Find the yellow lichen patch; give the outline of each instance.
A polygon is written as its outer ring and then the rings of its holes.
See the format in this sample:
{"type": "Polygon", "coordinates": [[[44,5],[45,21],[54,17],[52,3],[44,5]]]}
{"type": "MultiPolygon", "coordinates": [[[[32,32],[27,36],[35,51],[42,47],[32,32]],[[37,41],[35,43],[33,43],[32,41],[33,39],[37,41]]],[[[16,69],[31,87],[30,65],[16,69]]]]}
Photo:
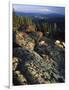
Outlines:
{"type": "Polygon", "coordinates": [[[18,65],[18,61],[19,63],[18,58],[14,57],[12,60],[12,70],[15,71],[18,65]]]}
{"type": "Polygon", "coordinates": [[[20,83],[24,85],[25,84],[27,84],[27,80],[25,79],[24,75],[19,72],[21,71],[15,71],[16,76],[17,74],[17,79],[20,83]]]}

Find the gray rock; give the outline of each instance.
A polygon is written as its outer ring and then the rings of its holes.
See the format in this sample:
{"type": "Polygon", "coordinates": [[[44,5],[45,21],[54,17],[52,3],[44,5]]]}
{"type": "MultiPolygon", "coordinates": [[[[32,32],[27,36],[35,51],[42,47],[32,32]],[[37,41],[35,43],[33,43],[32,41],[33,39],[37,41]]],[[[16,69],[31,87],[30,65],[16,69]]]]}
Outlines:
{"type": "MultiPolygon", "coordinates": [[[[65,56],[64,49],[63,48],[59,48],[57,47],[53,44],[54,45],[47,45],[49,46],[43,45],[38,45],[35,47],[35,51],[40,55],[41,55],[48,65],[49,68],[52,68],[53,72],[57,71],[55,72],[58,73],[55,75],[57,76],[57,74],[60,75],[58,76],[63,77],[63,82],[65,78],[65,56]],[[55,67],[55,71],[54,69],[55,67]],[[51,60],[52,60],[52,61],[51,62],[51,60]]],[[[57,80],[58,80],[58,79],[57,78],[57,80]]]]}
{"type": "Polygon", "coordinates": [[[14,56],[18,57],[22,60],[19,66],[19,70],[23,73],[25,73],[25,75],[28,80],[28,82],[29,80],[31,84],[34,84],[35,82],[35,84],[43,82],[44,84],[45,82],[45,80],[39,75],[41,75],[40,72],[41,74],[43,70],[47,70],[44,68],[46,68],[46,64],[44,63],[42,58],[35,52],[33,51],[29,51],[23,48],[24,49],[20,48],[15,48],[13,52],[14,52],[14,56]]]}
{"type": "MultiPolygon", "coordinates": [[[[38,54],[34,51],[28,50],[24,48],[14,48],[13,52],[13,56],[18,57],[21,61],[18,68],[21,73],[23,73],[28,81],[29,82],[31,83],[29,84],[42,84],[40,83],[44,84],[43,83],[59,82],[59,80],[58,79],[61,78],[57,69],[56,68],[55,66],[55,71],[53,65],[53,64],[51,60],[48,61],[51,63],[48,63],[38,54]],[[60,77],[57,77],[57,80],[55,76],[58,76],[60,77]]],[[[63,80],[62,78],[61,80],[63,80]]]]}

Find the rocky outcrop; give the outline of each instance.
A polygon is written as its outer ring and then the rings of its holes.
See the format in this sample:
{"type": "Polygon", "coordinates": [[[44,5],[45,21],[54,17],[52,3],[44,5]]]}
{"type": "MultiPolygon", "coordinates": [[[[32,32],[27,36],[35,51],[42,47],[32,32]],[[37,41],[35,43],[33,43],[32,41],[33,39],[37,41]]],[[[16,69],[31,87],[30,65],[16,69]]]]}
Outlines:
{"type": "MultiPolygon", "coordinates": [[[[26,84],[43,84],[44,82],[44,84],[47,83],[64,82],[63,81],[63,77],[61,77],[61,76],[56,68],[57,63],[51,58],[48,56],[50,55],[48,55],[44,57],[43,58],[34,51],[28,50],[24,48],[14,48],[13,53],[14,53],[13,56],[18,57],[20,62],[18,65],[17,69],[14,71],[19,70],[22,74],[23,75],[24,75],[27,80],[27,82],[30,82],[26,84]]],[[[18,80],[20,80],[19,78],[18,80]]]]}
{"type": "Polygon", "coordinates": [[[35,45],[35,40],[30,37],[27,33],[23,32],[17,32],[12,34],[14,34],[14,43],[19,45],[19,46],[23,47],[27,49],[33,50],[35,45]]]}
{"type": "Polygon", "coordinates": [[[59,47],[54,43],[55,42],[43,36],[44,35],[40,32],[36,33],[38,32],[30,32],[32,33],[28,32],[29,33],[23,32],[18,31],[13,33],[13,53],[12,64],[13,80],[13,84],[15,85],[19,85],[34,84],[38,84],[55,83],[61,83],[65,81],[65,55],[64,51],[65,53],[64,47],[62,48],[59,47]]]}
{"type": "MultiPolygon", "coordinates": [[[[59,76],[63,77],[62,78],[64,82],[65,75],[65,71],[64,73],[65,69],[65,57],[64,48],[58,48],[57,46],[53,45],[47,45],[49,46],[45,45],[38,45],[35,47],[35,51],[39,53],[39,55],[40,55],[47,60],[46,56],[48,56],[52,58],[54,63],[52,63],[56,66],[53,68],[55,68],[57,72],[58,70],[59,76]]],[[[50,61],[51,61],[51,60],[50,59],[50,61]]],[[[51,62],[50,63],[51,65],[51,62]]]]}
{"type": "Polygon", "coordinates": [[[25,75],[28,81],[32,84],[45,83],[47,83],[47,81],[43,80],[45,79],[40,76],[44,74],[41,73],[45,72],[46,65],[43,61],[42,57],[40,57],[37,53],[33,51],[29,51],[23,48],[15,48],[14,51],[14,56],[19,57],[21,60],[21,64],[20,62],[19,68],[22,73],[25,73],[25,75]],[[44,66],[43,67],[43,65],[44,65],[44,66]]]}
{"type": "Polygon", "coordinates": [[[65,79],[65,53],[64,48],[58,48],[57,46],[53,45],[55,46],[51,46],[51,45],[47,47],[47,51],[48,51],[50,55],[57,64],[57,68],[61,76],[63,76],[65,79]]]}
{"type": "Polygon", "coordinates": [[[17,57],[13,57],[12,61],[12,65],[13,75],[13,84],[16,85],[22,85],[27,84],[27,80],[26,79],[19,69],[18,70],[18,66],[21,60],[17,57]]]}

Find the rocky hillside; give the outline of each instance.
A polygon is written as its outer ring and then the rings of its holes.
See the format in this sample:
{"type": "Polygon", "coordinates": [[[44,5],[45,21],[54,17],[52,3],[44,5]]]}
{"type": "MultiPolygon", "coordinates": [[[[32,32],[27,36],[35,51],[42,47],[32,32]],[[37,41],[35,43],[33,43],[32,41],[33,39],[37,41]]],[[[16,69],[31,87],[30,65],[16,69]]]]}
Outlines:
{"type": "Polygon", "coordinates": [[[45,36],[44,36],[43,32],[39,31],[36,31],[36,29],[31,30],[30,28],[34,27],[32,26],[28,26],[27,29],[25,27],[25,31],[21,30],[22,31],[13,31],[13,53],[12,64],[13,80],[13,85],[21,85],[34,84],[38,84],[55,83],[61,83],[65,82],[65,49],[64,42],[62,42],[58,40],[55,41],[50,39],[45,36]]]}

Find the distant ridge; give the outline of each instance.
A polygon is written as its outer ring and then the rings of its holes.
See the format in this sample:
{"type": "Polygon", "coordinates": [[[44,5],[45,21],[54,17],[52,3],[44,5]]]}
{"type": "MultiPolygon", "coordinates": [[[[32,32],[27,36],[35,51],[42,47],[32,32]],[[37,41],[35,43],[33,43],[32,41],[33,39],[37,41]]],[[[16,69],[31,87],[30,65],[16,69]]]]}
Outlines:
{"type": "Polygon", "coordinates": [[[15,11],[16,15],[21,16],[25,15],[28,16],[36,16],[34,15],[39,16],[56,16],[60,17],[65,16],[63,14],[51,13],[28,13],[20,12],[16,12],[15,11]]]}

